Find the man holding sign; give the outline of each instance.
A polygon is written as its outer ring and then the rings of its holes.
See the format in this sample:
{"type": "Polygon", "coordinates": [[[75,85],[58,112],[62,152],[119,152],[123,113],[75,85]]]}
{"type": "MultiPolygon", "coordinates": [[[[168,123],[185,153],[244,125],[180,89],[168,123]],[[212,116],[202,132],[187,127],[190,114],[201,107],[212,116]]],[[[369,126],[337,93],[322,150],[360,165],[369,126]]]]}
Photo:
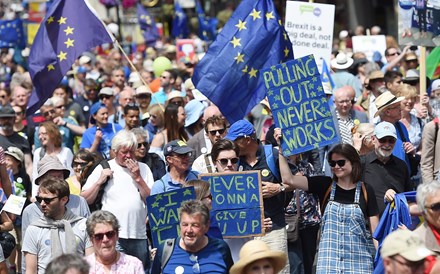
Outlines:
{"type": "MultiPolygon", "coordinates": [[[[234,142],[240,148],[240,160],[239,171],[259,170],[261,172],[262,188],[262,193],[263,197],[265,218],[270,217],[273,223],[272,231],[260,238],[269,245],[272,250],[278,250],[287,253],[287,238],[285,226],[286,226],[284,215],[285,186],[281,182],[280,173],[278,163],[278,150],[274,149],[270,146],[265,146],[257,139],[255,130],[250,122],[244,120],[240,120],[231,125],[228,133],[225,138],[234,142]]],[[[288,274],[290,267],[288,262],[282,272],[288,274]]]]}

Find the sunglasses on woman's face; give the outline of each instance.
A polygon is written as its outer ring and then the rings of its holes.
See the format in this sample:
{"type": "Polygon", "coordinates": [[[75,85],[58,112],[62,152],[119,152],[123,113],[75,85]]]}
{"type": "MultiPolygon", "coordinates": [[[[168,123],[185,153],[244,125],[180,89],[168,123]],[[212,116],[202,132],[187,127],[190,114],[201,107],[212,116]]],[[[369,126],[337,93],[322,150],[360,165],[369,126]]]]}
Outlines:
{"type": "Polygon", "coordinates": [[[223,166],[226,166],[230,161],[232,165],[233,165],[237,164],[239,160],[238,158],[222,158],[224,159],[220,159],[216,160],[223,166]]]}
{"type": "Polygon", "coordinates": [[[109,231],[104,233],[97,233],[93,235],[93,238],[98,241],[102,241],[104,238],[105,235],[109,240],[114,238],[116,234],[116,231],[112,230],[113,231],[109,231]]]}
{"type": "Polygon", "coordinates": [[[331,167],[335,167],[337,164],[339,167],[343,167],[345,165],[346,161],[347,160],[336,160],[338,161],[331,160],[330,162],[329,160],[329,164],[331,167]]]}
{"type": "Polygon", "coordinates": [[[425,208],[430,209],[435,212],[440,212],[440,201],[439,203],[435,203],[429,206],[425,206],[425,208]]]}

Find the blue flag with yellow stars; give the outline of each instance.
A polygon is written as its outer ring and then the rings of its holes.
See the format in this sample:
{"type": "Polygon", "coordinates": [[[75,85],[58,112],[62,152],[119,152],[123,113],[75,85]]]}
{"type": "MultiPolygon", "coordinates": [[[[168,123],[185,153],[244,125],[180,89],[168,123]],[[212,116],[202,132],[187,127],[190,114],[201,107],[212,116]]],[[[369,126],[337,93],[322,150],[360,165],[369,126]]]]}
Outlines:
{"type": "Polygon", "coordinates": [[[216,18],[211,18],[207,19],[201,4],[199,0],[197,0],[196,3],[196,11],[198,19],[199,27],[199,36],[202,40],[207,41],[211,41],[215,39],[217,33],[217,29],[218,19],[216,18]]]}
{"type": "Polygon", "coordinates": [[[199,63],[196,67],[192,80],[196,87],[200,91],[219,108],[224,116],[232,123],[243,118],[257,104],[265,97],[266,91],[263,80],[260,76],[260,70],[294,58],[293,54],[292,45],[277,13],[272,0],[244,0],[240,4],[199,63]]]}
{"type": "Polygon", "coordinates": [[[52,94],[54,90],[75,61],[83,52],[102,44],[107,43],[112,43],[113,39],[107,31],[103,24],[89,8],[84,0],[58,0],[52,4],[45,18],[41,24],[38,31],[30,51],[29,60],[29,69],[32,80],[34,86],[28,106],[27,114],[30,115],[36,112],[52,94]]]}
{"type": "Polygon", "coordinates": [[[183,10],[177,2],[174,3],[175,13],[174,18],[172,24],[172,30],[171,35],[176,38],[187,38],[189,35],[189,31],[187,19],[187,16],[183,10]]]}
{"type": "Polygon", "coordinates": [[[0,48],[13,48],[24,49],[26,46],[26,40],[24,34],[22,20],[20,19],[16,19],[12,20],[0,20],[0,48]]]}
{"type": "Polygon", "coordinates": [[[159,32],[157,28],[156,23],[154,19],[144,7],[139,2],[137,5],[137,12],[138,22],[144,38],[146,44],[149,45],[154,45],[155,43],[159,38],[159,32]]]}

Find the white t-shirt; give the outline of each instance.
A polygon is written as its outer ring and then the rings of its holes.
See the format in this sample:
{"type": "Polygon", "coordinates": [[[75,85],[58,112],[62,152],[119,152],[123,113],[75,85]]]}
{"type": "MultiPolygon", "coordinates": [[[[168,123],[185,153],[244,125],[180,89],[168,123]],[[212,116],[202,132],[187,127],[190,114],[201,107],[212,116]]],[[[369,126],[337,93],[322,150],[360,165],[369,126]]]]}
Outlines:
{"type": "MultiPolygon", "coordinates": [[[[102,210],[106,210],[114,214],[118,219],[120,226],[119,237],[125,239],[146,239],[146,220],[147,214],[146,201],[143,201],[136,184],[130,175],[129,170],[117,164],[114,159],[109,161],[110,168],[113,172],[113,177],[109,180],[104,192],[102,199],[102,210]]],[[[154,180],[150,168],[145,164],[139,162],[140,174],[151,190],[154,180]]],[[[102,170],[102,166],[98,165],[89,177],[83,187],[83,191],[89,189],[99,178],[102,170]]]]}

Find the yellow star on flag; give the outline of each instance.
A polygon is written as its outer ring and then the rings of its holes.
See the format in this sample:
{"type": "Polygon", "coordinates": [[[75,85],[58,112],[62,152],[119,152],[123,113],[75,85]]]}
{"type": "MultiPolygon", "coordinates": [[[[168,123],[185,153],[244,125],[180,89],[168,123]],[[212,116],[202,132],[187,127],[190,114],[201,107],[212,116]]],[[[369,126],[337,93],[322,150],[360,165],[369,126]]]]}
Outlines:
{"type": "Polygon", "coordinates": [[[242,71],[243,73],[247,73],[248,71],[248,65],[246,65],[242,71]]]}
{"type": "Polygon", "coordinates": [[[55,70],[54,66],[52,65],[54,64],[49,64],[47,67],[48,71],[55,70]]]}
{"type": "Polygon", "coordinates": [[[64,42],[66,44],[67,48],[72,47],[74,47],[74,40],[69,38],[68,39],[68,40],[64,42]]]}
{"type": "Polygon", "coordinates": [[[252,67],[251,66],[251,70],[249,72],[250,78],[255,77],[256,77],[258,70],[257,70],[252,67]]]}
{"type": "Polygon", "coordinates": [[[234,57],[234,61],[235,59],[238,65],[240,62],[244,62],[244,54],[242,54],[238,53],[236,57],[234,57]]]}
{"type": "Polygon", "coordinates": [[[283,33],[284,39],[284,40],[288,40],[287,33],[285,32],[283,33]]]}
{"type": "Polygon", "coordinates": [[[185,196],[193,194],[192,193],[190,189],[185,189],[187,190],[184,190],[183,195],[185,196]]]}
{"type": "Polygon", "coordinates": [[[59,25],[63,24],[67,24],[66,23],[67,18],[66,17],[62,17],[62,15],[59,20],[56,21],[60,24],[59,25]]]}
{"type": "Polygon", "coordinates": [[[285,58],[286,57],[287,57],[290,51],[287,47],[284,49],[285,58]]]}
{"type": "Polygon", "coordinates": [[[282,23],[281,18],[280,20],[279,18],[278,23],[281,27],[282,23]]]}
{"type": "Polygon", "coordinates": [[[235,49],[237,46],[241,46],[240,42],[241,40],[241,38],[237,38],[234,36],[232,41],[229,42],[232,43],[235,49]]]}
{"type": "Polygon", "coordinates": [[[52,23],[53,21],[54,23],[54,17],[52,16],[48,18],[47,23],[48,24],[52,23]]]}
{"type": "Polygon", "coordinates": [[[235,25],[239,30],[240,31],[244,29],[248,29],[246,27],[246,22],[244,22],[240,20],[239,19],[239,23],[235,25]]]}
{"type": "Polygon", "coordinates": [[[269,13],[265,13],[267,14],[265,15],[267,19],[267,20],[274,19],[275,18],[273,14],[273,12],[267,12],[269,13]]]}
{"type": "Polygon", "coordinates": [[[261,19],[260,13],[262,12],[260,11],[255,10],[257,9],[253,9],[252,13],[249,15],[252,16],[254,21],[257,19],[261,19]]]}
{"type": "Polygon", "coordinates": [[[62,51],[60,51],[60,53],[56,56],[58,57],[60,62],[63,60],[66,60],[67,58],[67,53],[62,51]]]}
{"type": "Polygon", "coordinates": [[[73,36],[73,30],[75,29],[69,26],[67,26],[67,28],[63,31],[67,34],[66,35],[72,34],[73,36]]]}

